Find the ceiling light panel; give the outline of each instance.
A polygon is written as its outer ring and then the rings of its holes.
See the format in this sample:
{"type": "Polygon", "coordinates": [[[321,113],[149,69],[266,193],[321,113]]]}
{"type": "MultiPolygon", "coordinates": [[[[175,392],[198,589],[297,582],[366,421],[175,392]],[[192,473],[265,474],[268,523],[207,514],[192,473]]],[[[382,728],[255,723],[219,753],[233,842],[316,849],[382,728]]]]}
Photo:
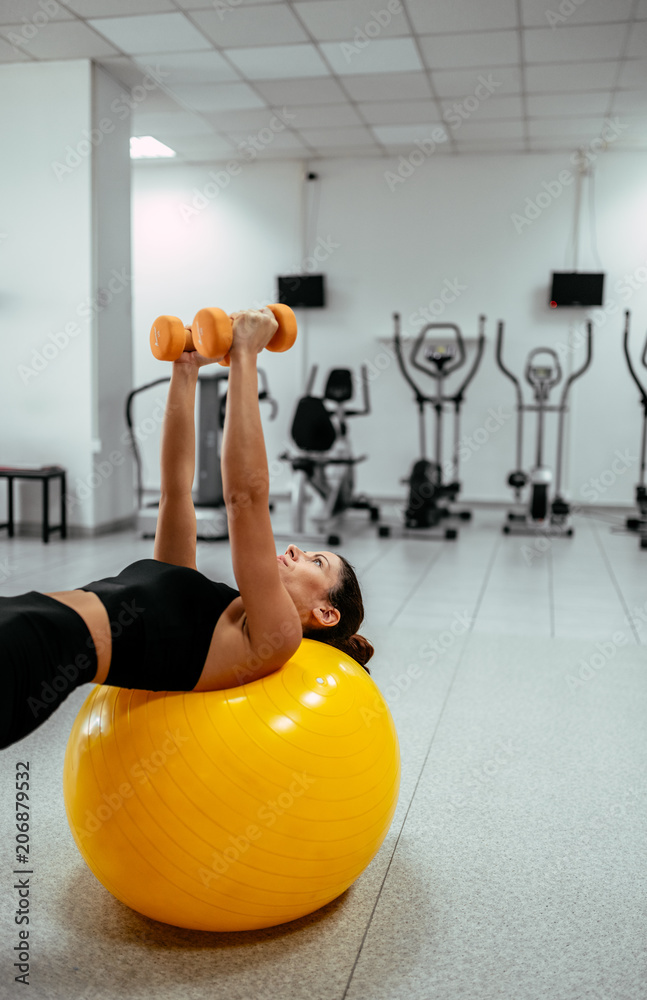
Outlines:
{"type": "Polygon", "coordinates": [[[421,36],[420,42],[428,67],[432,69],[453,69],[463,67],[494,67],[500,65],[514,65],[520,62],[519,37],[516,31],[494,31],[492,32],[475,32],[437,36],[421,36]]]}
{"type": "Polygon", "coordinates": [[[314,46],[309,44],[298,44],[249,48],[228,49],[226,55],[234,63],[244,76],[251,80],[259,80],[280,79],[292,77],[316,77],[329,75],[329,71],[314,46]]]}
{"type": "Polygon", "coordinates": [[[518,23],[516,7],[516,0],[490,0],[486,3],[481,0],[452,0],[448,3],[431,3],[427,0],[407,0],[407,7],[415,30],[421,34],[432,33],[446,33],[484,29],[516,28],[518,23]]]}
{"type": "Polygon", "coordinates": [[[210,39],[220,47],[244,47],[254,45],[270,45],[308,41],[308,36],[288,6],[282,2],[270,5],[244,7],[240,6],[233,8],[222,17],[222,10],[200,11],[194,12],[193,19],[210,39]]]}
{"type": "Polygon", "coordinates": [[[161,14],[94,19],[87,22],[124,52],[132,54],[185,51],[197,51],[211,48],[211,44],[189,21],[181,12],[161,14]]]}
{"type": "Polygon", "coordinates": [[[294,8],[315,39],[319,41],[335,40],[352,42],[356,37],[373,39],[409,35],[409,27],[402,2],[394,14],[385,3],[376,3],[376,0],[308,0],[308,2],[296,2],[294,8]]]}
{"type": "Polygon", "coordinates": [[[376,38],[362,48],[353,43],[327,42],[320,45],[321,50],[337,74],[346,75],[401,72],[423,69],[413,38],[398,38],[388,39],[376,38]]]}

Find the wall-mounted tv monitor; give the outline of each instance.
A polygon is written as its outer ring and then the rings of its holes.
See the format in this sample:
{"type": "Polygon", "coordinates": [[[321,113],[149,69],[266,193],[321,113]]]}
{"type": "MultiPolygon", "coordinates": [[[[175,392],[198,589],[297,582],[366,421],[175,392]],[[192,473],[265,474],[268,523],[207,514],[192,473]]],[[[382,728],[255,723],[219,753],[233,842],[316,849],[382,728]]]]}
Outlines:
{"type": "Polygon", "coordinates": [[[278,284],[277,301],[293,308],[325,308],[325,283],[323,274],[293,274],[277,277],[278,284]]]}
{"type": "Polygon", "coordinates": [[[604,273],[553,272],[551,286],[549,304],[551,308],[564,307],[580,307],[601,306],[603,302],[604,273]]]}

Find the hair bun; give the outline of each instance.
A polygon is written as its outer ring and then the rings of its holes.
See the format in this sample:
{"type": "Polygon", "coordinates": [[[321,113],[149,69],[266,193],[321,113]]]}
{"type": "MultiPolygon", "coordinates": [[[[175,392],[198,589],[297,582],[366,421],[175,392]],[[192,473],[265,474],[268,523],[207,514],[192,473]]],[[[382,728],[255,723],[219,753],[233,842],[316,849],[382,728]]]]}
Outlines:
{"type": "Polygon", "coordinates": [[[349,637],[344,641],[347,645],[349,655],[363,666],[370,660],[374,653],[374,647],[366,638],[359,634],[355,634],[349,637]]]}

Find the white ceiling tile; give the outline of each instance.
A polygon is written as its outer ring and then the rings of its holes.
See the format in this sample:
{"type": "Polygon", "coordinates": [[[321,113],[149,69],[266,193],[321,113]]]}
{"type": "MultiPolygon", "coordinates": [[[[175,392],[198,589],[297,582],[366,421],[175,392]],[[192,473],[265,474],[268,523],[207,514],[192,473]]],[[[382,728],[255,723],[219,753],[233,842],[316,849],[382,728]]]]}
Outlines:
{"type": "Polygon", "coordinates": [[[231,12],[239,8],[240,6],[274,4],[282,2],[282,0],[176,0],[177,6],[189,11],[203,9],[216,10],[223,20],[227,18],[231,12]]]}
{"type": "Polygon", "coordinates": [[[359,104],[359,110],[367,122],[372,125],[385,125],[412,124],[416,125],[424,121],[438,121],[438,110],[434,101],[427,100],[405,102],[397,101],[375,102],[366,102],[359,104]]]}
{"type": "Polygon", "coordinates": [[[520,56],[518,34],[514,31],[493,31],[489,32],[469,32],[439,36],[421,36],[420,42],[427,64],[432,69],[453,69],[461,67],[492,67],[500,65],[514,65],[520,62],[520,56]]]}
{"type": "Polygon", "coordinates": [[[315,78],[258,82],[255,88],[272,104],[289,105],[294,104],[337,103],[345,100],[345,95],[337,82],[330,78],[315,78]]]}
{"type": "Polygon", "coordinates": [[[629,57],[645,58],[647,51],[647,21],[643,21],[634,24],[632,29],[628,48],[626,54],[629,57]]]}
{"type": "Polygon", "coordinates": [[[571,115],[603,115],[608,108],[610,97],[609,91],[596,91],[588,93],[569,93],[562,92],[554,95],[528,96],[527,101],[527,114],[532,117],[562,117],[571,115]]]}
{"type": "Polygon", "coordinates": [[[385,146],[414,146],[417,142],[432,143],[434,148],[439,148],[448,142],[449,130],[444,123],[438,121],[415,124],[387,126],[373,126],[372,130],[377,139],[385,146]]]}
{"type": "Polygon", "coordinates": [[[343,47],[344,43],[328,42],[319,46],[336,73],[343,75],[353,75],[357,74],[402,72],[423,69],[412,38],[395,38],[393,39],[375,39],[360,50],[356,45],[351,53],[343,47]]]}
{"type": "Polygon", "coordinates": [[[529,135],[534,138],[540,138],[545,136],[562,137],[590,138],[591,140],[599,136],[604,126],[603,118],[536,119],[529,121],[528,126],[529,135]]]}
{"type": "Polygon", "coordinates": [[[604,61],[600,60],[593,62],[575,62],[571,64],[529,65],[525,72],[527,93],[555,93],[563,90],[582,91],[593,89],[597,90],[612,86],[615,78],[618,64],[616,60],[604,61]]]}
{"type": "Polygon", "coordinates": [[[459,154],[464,155],[486,155],[493,156],[514,153],[522,153],[526,151],[526,146],[525,141],[511,138],[501,138],[501,139],[489,141],[485,140],[462,141],[457,143],[457,149],[459,154]]]}
{"type": "Polygon", "coordinates": [[[190,22],[184,14],[177,12],[149,15],[93,19],[87,22],[127,54],[134,54],[211,49],[211,44],[190,22]]]}
{"type": "Polygon", "coordinates": [[[639,114],[644,112],[647,108],[647,89],[643,89],[632,91],[617,91],[614,97],[613,112],[614,115],[633,114],[639,114]]]}
{"type": "Polygon", "coordinates": [[[517,28],[516,0],[479,0],[454,0],[444,3],[433,3],[428,0],[407,0],[407,7],[415,30],[421,34],[443,32],[473,31],[483,29],[517,28]]]}
{"type": "Polygon", "coordinates": [[[493,96],[479,102],[477,108],[468,100],[445,100],[441,101],[441,107],[446,116],[445,120],[450,121],[457,120],[457,116],[462,120],[470,120],[474,117],[480,119],[496,119],[523,118],[523,106],[520,96],[499,97],[493,96]]]}
{"type": "Polygon", "coordinates": [[[0,62],[5,63],[31,61],[25,53],[15,46],[10,45],[9,43],[0,37],[0,62]]]}
{"type": "Polygon", "coordinates": [[[487,87],[497,96],[510,96],[521,92],[521,77],[520,70],[515,67],[497,67],[492,70],[465,69],[461,70],[437,70],[432,73],[432,81],[437,94],[442,98],[463,98],[481,92],[484,80],[487,87]]]}
{"type": "Polygon", "coordinates": [[[618,76],[617,87],[625,89],[631,89],[642,86],[647,86],[647,58],[641,59],[631,59],[623,60],[619,77],[618,76]]]}
{"type": "Polygon", "coordinates": [[[178,154],[178,158],[185,161],[204,162],[221,159],[235,159],[235,150],[225,137],[210,135],[196,135],[184,136],[178,135],[168,143],[178,154]]]}
{"type": "MultiPolygon", "coordinates": [[[[93,31],[83,21],[76,20],[72,21],[51,21],[38,30],[37,34],[20,46],[27,54],[38,59],[96,58],[118,54],[116,49],[93,31]]],[[[10,41],[20,34],[20,27],[3,26],[0,30],[0,34],[10,41]]]]}
{"type": "Polygon", "coordinates": [[[296,129],[358,125],[363,125],[362,121],[350,103],[345,104],[298,106],[289,106],[289,114],[296,116],[290,122],[291,127],[296,129]]]}
{"type": "MultiPolygon", "coordinates": [[[[263,108],[222,111],[218,113],[210,112],[203,113],[203,117],[208,121],[216,132],[239,132],[243,130],[253,133],[268,126],[275,113],[274,109],[263,107],[263,108]]],[[[279,109],[281,113],[283,109],[279,109]]]]}
{"type": "Polygon", "coordinates": [[[342,159],[347,160],[352,159],[375,158],[381,156],[382,152],[377,145],[373,145],[352,147],[353,146],[331,147],[323,147],[308,153],[308,161],[316,161],[320,159],[330,160],[335,159],[342,159]]]}
{"type": "MultiPolygon", "coordinates": [[[[305,149],[304,145],[297,134],[286,130],[282,132],[272,132],[271,137],[265,135],[252,147],[258,150],[259,156],[265,156],[269,150],[286,149],[305,149]]],[[[239,154],[243,155],[243,150],[249,151],[249,134],[244,132],[226,132],[227,137],[239,154]]]]}
{"type": "Polygon", "coordinates": [[[576,25],[586,23],[627,20],[631,17],[632,0],[588,0],[560,5],[557,0],[551,3],[547,0],[521,0],[523,25],[528,26],[549,27],[557,29],[566,24],[576,25]],[[561,5],[564,11],[559,11],[561,5]]]}
{"type": "Polygon", "coordinates": [[[122,15],[132,15],[173,11],[177,9],[172,0],[65,0],[67,6],[71,8],[77,14],[85,18],[97,18],[122,15]]]}
{"type": "Polygon", "coordinates": [[[387,4],[373,0],[309,0],[309,2],[297,2],[293,6],[314,38],[319,41],[341,40],[351,44],[364,43],[369,39],[408,35],[409,28],[401,2],[395,13],[388,9],[387,4]]]}
{"type": "Polygon", "coordinates": [[[263,100],[246,83],[216,84],[205,84],[177,85],[170,89],[172,93],[177,95],[182,101],[195,110],[211,112],[225,110],[264,107],[263,100]]]}
{"type": "Polygon", "coordinates": [[[621,23],[596,26],[566,26],[556,30],[548,28],[537,28],[529,29],[524,32],[524,52],[527,63],[561,62],[568,62],[589,60],[598,58],[610,59],[619,57],[627,28],[621,23]]]}
{"type": "Polygon", "coordinates": [[[371,145],[374,140],[368,128],[357,127],[349,128],[313,129],[301,129],[300,131],[306,141],[314,147],[323,148],[331,146],[338,147],[371,145]]]}
{"type": "Polygon", "coordinates": [[[354,101],[383,101],[396,100],[403,101],[427,98],[431,96],[431,90],[427,74],[423,72],[404,73],[374,74],[351,76],[341,76],[340,80],[354,101]]]}
{"type": "Polygon", "coordinates": [[[248,80],[283,79],[293,77],[313,77],[326,76],[330,74],[314,45],[308,44],[287,45],[231,49],[226,52],[227,56],[248,80]]]}
{"type": "Polygon", "coordinates": [[[211,135],[212,131],[207,123],[191,113],[183,111],[160,113],[154,112],[148,113],[144,111],[134,113],[131,126],[133,135],[151,135],[165,142],[169,135],[180,136],[188,136],[204,134],[211,135]]]}
{"type": "Polygon", "coordinates": [[[474,117],[467,120],[458,127],[452,128],[452,135],[464,139],[503,138],[524,139],[524,126],[522,121],[518,120],[511,121],[501,120],[478,120],[474,117]]]}
{"type": "Polygon", "coordinates": [[[3,0],[0,4],[0,24],[14,24],[17,31],[30,22],[31,28],[39,26],[44,13],[47,21],[54,20],[67,20],[74,19],[75,15],[66,10],[58,2],[52,10],[51,3],[46,13],[38,0],[3,0]],[[35,14],[39,15],[34,25],[33,20],[35,14]]]}
{"type": "Polygon", "coordinates": [[[229,82],[240,80],[240,76],[218,52],[212,51],[177,53],[158,53],[134,57],[134,62],[143,67],[153,66],[165,86],[172,87],[180,84],[229,82]]]}
{"type": "Polygon", "coordinates": [[[220,47],[239,47],[257,45],[272,45],[308,41],[308,36],[286,3],[276,3],[271,5],[232,8],[224,18],[219,11],[196,11],[193,15],[193,19],[213,42],[220,47]]]}

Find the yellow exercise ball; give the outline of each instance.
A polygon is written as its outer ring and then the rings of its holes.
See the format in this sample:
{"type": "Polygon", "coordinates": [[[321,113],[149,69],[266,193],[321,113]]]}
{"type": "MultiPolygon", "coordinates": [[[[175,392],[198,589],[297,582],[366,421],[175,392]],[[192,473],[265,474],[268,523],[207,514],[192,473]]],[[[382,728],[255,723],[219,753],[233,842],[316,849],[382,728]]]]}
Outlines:
{"type": "Polygon", "coordinates": [[[119,900],[146,916],[175,926],[212,931],[236,931],[274,926],[307,915],[342,894],[370,863],[386,836],[396,808],[400,779],[399,743],[391,714],[374,681],[359,664],[333,647],[305,638],[294,656],[275,673],[236,688],[206,692],[150,692],[95,685],[73,724],[64,761],[64,797],[69,825],[82,856],[99,881],[119,900]]]}

